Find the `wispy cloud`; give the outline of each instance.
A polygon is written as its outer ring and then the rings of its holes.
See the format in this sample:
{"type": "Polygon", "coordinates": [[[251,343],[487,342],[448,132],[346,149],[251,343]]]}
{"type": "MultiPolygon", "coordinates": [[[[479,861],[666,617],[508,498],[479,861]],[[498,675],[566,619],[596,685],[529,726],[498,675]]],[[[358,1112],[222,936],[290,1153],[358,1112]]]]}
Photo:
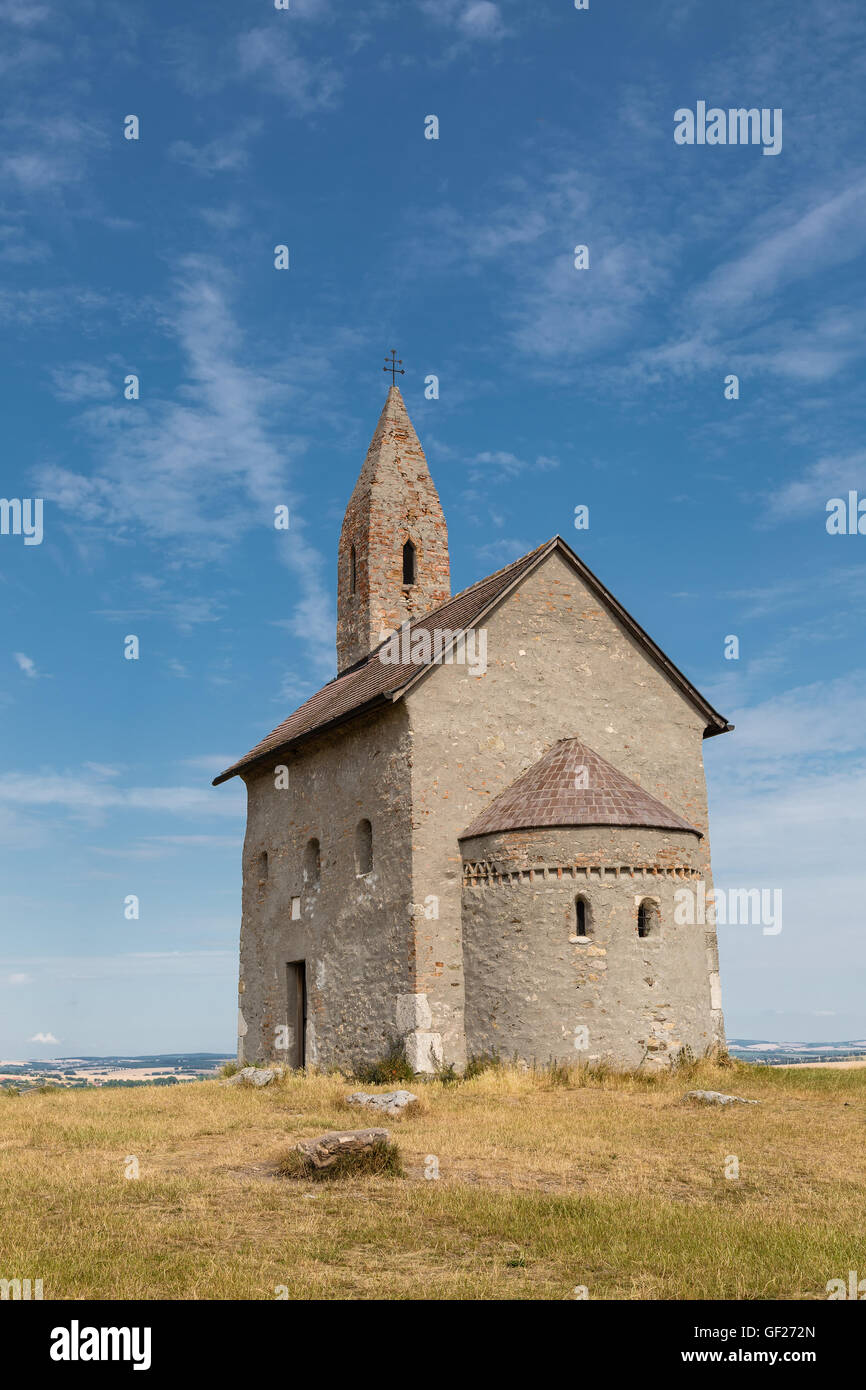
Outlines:
{"type": "Polygon", "coordinates": [[[21,28],[32,28],[49,19],[52,14],[52,8],[45,4],[33,3],[29,0],[0,0],[0,20],[21,28]]]}
{"type": "Polygon", "coordinates": [[[53,368],[51,374],[55,394],[61,401],[80,402],[106,400],[119,393],[120,374],[113,382],[105,366],[84,362],[66,364],[62,367],[53,368]]]}
{"type": "Polygon", "coordinates": [[[303,56],[295,39],[286,31],[280,32],[270,25],[249,30],[237,39],[237,53],[240,77],[253,79],[267,90],[283,99],[288,108],[296,114],[305,116],[330,109],[335,105],[343,84],[342,77],[329,58],[315,59],[303,56]]]}
{"type": "MultiPolygon", "coordinates": [[[[494,41],[504,38],[509,32],[504,21],[501,5],[489,0],[420,0],[419,7],[424,14],[438,25],[449,28],[465,40],[494,41]]],[[[457,55],[453,52],[446,56],[452,57],[457,55]]]]}
{"type": "Polygon", "coordinates": [[[776,521],[792,520],[811,515],[823,525],[826,520],[826,504],[832,497],[841,497],[847,501],[848,490],[859,490],[861,496],[866,496],[866,450],[862,449],[847,455],[822,458],[805,469],[800,475],[767,497],[768,519],[776,521]]]}
{"type": "MultiPolygon", "coordinates": [[[[75,980],[134,979],[161,976],[221,976],[236,958],[236,952],[214,949],[195,951],[161,951],[72,956],[59,954],[48,957],[22,957],[14,963],[36,969],[43,978],[65,981],[75,980]]],[[[59,1041],[50,1033],[38,1033],[28,1040],[48,1043],[59,1041]]],[[[0,966],[10,962],[0,961],[0,966]]]]}
{"type": "Polygon", "coordinates": [[[7,773],[0,775],[0,805],[16,808],[54,808],[68,812],[72,817],[90,821],[99,820],[109,812],[122,810],[155,813],[159,815],[237,817],[242,808],[242,798],[236,795],[216,796],[207,786],[125,786],[115,781],[109,782],[102,778],[44,768],[28,773],[7,773]]]}
{"type": "Polygon", "coordinates": [[[31,116],[16,113],[1,122],[5,151],[0,160],[0,188],[4,185],[31,198],[53,197],[63,192],[67,185],[79,182],[84,176],[91,156],[105,147],[108,138],[101,127],[67,112],[60,119],[55,112],[50,116],[31,116]]]}
{"type": "Polygon", "coordinates": [[[13,657],[19,668],[28,678],[35,679],[39,677],[39,673],[33,660],[24,653],[16,652],[13,657]]]}
{"type": "MultiPolygon", "coordinates": [[[[132,411],[126,402],[92,406],[80,417],[97,450],[97,465],[89,475],[56,464],[38,470],[39,490],[76,521],[76,530],[110,545],[134,534],[171,548],[175,565],[218,556],[256,526],[276,541],[280,560],[299,582],[291,629],[307,644],[318,669],[331,673],[332,606],[327,564],[305,535],[303,519],[293,512],[290,532],[274,532],[274,507],[293,502],[287,478],[292,463],[301,457],[305,443],[296,436],[275,440],[274,415],[286,406],[285,374],[253,360],[231,306],[232,280],[222,265],[207,257],[187,257],[182,264],[171,306],[165,309],[165,326],[175,333],[186,364],[186,379],[175,400],[141,399],[132,411]]],[[[79,369],[67,389],[78,396],[98,388],[100,374],[79,369]]],[[[204,597],[197,612],[186,612],[187,622],[213,620],[213,600],[204,597]]],[[[163,606],[162,580],[146,591],[163,606]]]]}
{"type": "Polygon", "coordinates": [[[233,173],[245,168],[249,164],[250,144],[263,127],[260,120],[247,120],[226,135],[215,137],[203,145],[197,146],[186,140],[179,140],[170,145],[168,153],[174,159],[206,177],[221,173],[233,173]]]}

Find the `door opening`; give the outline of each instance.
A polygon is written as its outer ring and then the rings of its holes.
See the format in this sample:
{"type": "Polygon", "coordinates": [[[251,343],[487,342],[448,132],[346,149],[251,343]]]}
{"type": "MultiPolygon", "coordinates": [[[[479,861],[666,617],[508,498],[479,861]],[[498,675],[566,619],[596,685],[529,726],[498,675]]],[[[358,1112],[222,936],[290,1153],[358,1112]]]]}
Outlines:
{"type": "Polygon", "coordinates": [[[288,1036],[287,1065],[293,1069],[302,1069],[305,1065],[305,1041],[307,1006],[306,1001],[306,977],[305,960],[287,963],[287,1014],[288,1036]]]}

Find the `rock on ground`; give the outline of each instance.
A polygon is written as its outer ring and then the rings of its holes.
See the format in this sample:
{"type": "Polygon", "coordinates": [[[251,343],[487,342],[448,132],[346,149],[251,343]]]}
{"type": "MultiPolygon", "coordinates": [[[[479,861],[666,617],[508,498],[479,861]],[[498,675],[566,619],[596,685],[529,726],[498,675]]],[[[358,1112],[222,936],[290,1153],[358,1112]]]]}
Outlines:
{"type": "Polygon", "coordinates": [[[401,1089],[392,1092],[376,1094],[359,1091],[346,1096],[346,1100],[349,1105],[365,1106],[379,1110],[390,1115],[399,1115],[410,1105],[419,1099],[414,1093],[401,1089]]]}
{"type": "Polygon", "coordinates": [[[714,1091],[692,1090],[685,1095],[685,1100],[696,1100],[705,1104],[720,1105],[726,1105],[738,1103],[747,1104],[760,1104],[760,1101],[729,1095],[714,1091]]]}
{"type": "Polygon", "coordinates": [[[279,1066],[272,1068],[245,1067],[230,1077],[222,1081],[222,1085],[251,1085],[259,1088],[267,1085],[284,1072],[285,1068],[279,1066]]]}
{"type": "Polygon", "coordinates": [[[331,1166],[342,1154],[358,1154],[373,1148],[378,1144],[390,1142],[390,1130],[372,1128],[358,1131],[335,1131],[326,1133],[316,1138],[300,1141],[295,1148],[315,1167],[321,1169],[331,1166]]]}

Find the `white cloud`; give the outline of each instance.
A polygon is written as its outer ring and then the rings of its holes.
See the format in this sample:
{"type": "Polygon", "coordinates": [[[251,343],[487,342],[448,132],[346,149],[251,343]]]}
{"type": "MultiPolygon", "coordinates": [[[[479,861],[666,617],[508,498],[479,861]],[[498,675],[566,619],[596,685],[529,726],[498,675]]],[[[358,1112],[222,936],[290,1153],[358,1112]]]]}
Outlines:
{"type": "Polygon", "coordinates": [[[219,753],[199,755],[181,760],[183,766],[187,767],[200,772],[211,778],[228,766],[235,760],[236,754],[219,753]]]}
{"type": "Polygon", "coordinates": [[[817,874],[824,885],[828,903],[835,901],[834,879],[841,865],[855,866],[861,861],[862,813],[866,789],[866,672],[856,671],[838,679],[799,686],[745,708],[727,711],[735,731],[710,743],[706,757],[711,790],[711,826],[714,852],[731,872],[761,872],[775,882],[780,874],[798,880],[806,873],[817,874]]]}
{"type": "Polygon", "coordinates": [[[236,817],[242,813],[242,798],[237,790],[219,796],[207,786],[127,787],[100,779],[43,769],[28,773],[0,773],[0,805],[14,807],[60,808],[77,818],[89,820],[100,819],[108,812],[118,810],[151,812],[163,815],[236,817]]]}
{"type": "Polygon", "coordinates": [[[490,0],[420,0],[420,8],[430,19],[439,24],[453,28],[464,38],[470,40],[496,40],[505,36],[507,32],[503,19],[500,5],[490,0]]]}
{"type": "Polygon", "coordinates": [[[52,255],[51,247],[45,242],[33,237],[29,231],[20,226],[10,223],[5,225],[0,225],[0,259],[11,264],[28,264],[43,261],[52,255]]]}
{"type": "Polygon", "coordinates": [[[770,519],[783,521],[813,514],[823,527],[826,521],[826,504],[832,497],[841,497],[847,501],[848,490],[858,490],[861,496],[866,494],[866,450],[861,449],[843,456],[828,456],[811,465],[798,477],[767,497],[770,519]]]}
{"type": "Polygon", "coordinates": [[[508,279],[509,292],[502,296],[511,343],[531,358],[599,359],[600,355],[633,337],[645,310],[675,285],[681,246],[678,232],[659,233],[644,221],[638,227],[629,192],[585,167],[580,172],[516,173],[496,201],[482,189],[469,213],[446,205],[427,217],[423,229],[419,225],[406,266],[453,273],[489,274],[489,261],[499,262],[498,275],[508,279]],[[589,247],[589,269],[576,269],[574,248],[580,244],[589,247]]]}
{"type": "Polygon", "coordinates": [[[474,554],[479,562],[493,567],[492,572],[499,568],[503,568],[515,560],[528,553],[534,548],[534,544],[515,538],[502,538],[483,546],[474,548],[474,554]]]}
{"type": "MultiPolygon", "coordinates": [[[[74,980],[139,979],[144,977],[223,976],[227,967],[237,962],[236,952],[225,950],[203,950],[199,951],[160,951],[105,955],[60,956],[20,958],[15,964],[38,968],[42,977],[68,982],[74,980]]],[[[49,1033],[37,1033],[30,1041],[57,1043],[58,1039],[49,1033]]],[[[225,923],[225,931],[230,930],[230,923],[225,923]]]]}
{"type": "MultiPolygon", "coordinates": [[[[233,283],[222,265],[207,257],[188,257],[182,262],[173,301],[165,310],[165,325],[175,333],[187,364],[186,378],[175,400],[141,399],[132,415],[122,402],[91,407],[80,419],[94,440],[99,464],[89,475],[56,465],[41,468],[36,476],[40,492],[75,517],[78,540],[90,537],[109,543],[142,536],[170,550],[175,565],[216,557],[256,526],[277,545],[279,560],[294,573],[299,583],[291,629],[307,644],[318,671],[332,674],[333,605],[328,564],[305,536],[303,519],[292,506],[292,531],[276,533],[273,526],[274,505],[293,502],[286,480],[288,466],[303,453],[303,441],[291,436],[277,444],[272,437],[273,411],[286,408],[285,364],[278,372],[256,364],[245,365],[246,345],[229,303],[233,283]]],[[[172,613],[179,624],[214,620],[214,600],[181,600],[186,612],[172,613]]],[[[147,591],[150,600],[160,595],[160,612],[173,603],[173,586],[157,580],[147,591]]]]}
{"type": "Polygon", "coordinates": [[[866,245],[866,179],[860,174],[842,187],[818,192],[797,185],[788,197],[770,202],[769,209],[755,216],[749,206],[740,211],[744,229],[734,234],[745,249],[723,261],[702,281],[673,302],[673,318],[684,326],[666,341],[637,353],[633,361],[638,370],[687,376],[717,368],[741,374],[770,374],[797,382],[825,382],[863,354],[865,322],[860,305],[828,303],[827,295],[798,301],[794,321],[783,317],[789,306],[782,293],[860,255],[866,245]]]}
{"type": "Polygon", "coordinates": [[[105,400],[118,394],[122,377],[119,373],[117,380],[112,381],[105,367],[87,363],[69,363],[60,368],[53,369],[51,374],[54,386],[54,392],[58,399],[71,402],[105,400]]]}
{"type": "Polygon", "coordinates": [[[745,756],[761,761],[774,760],[781,774],[788,776],[791,771],[802,767],[804,759],[812,755],[847,754],[859,749],[866,753],[866,671],[857,671],[831,681],[818,681],[782,692],[747,708],[734,710],[729,719],[737,726],[731,743],[725,735],[728,752],[739,764],[745,756]]]}
{"type": "Polygon", "coordinates": [[[0,0],[0,20],[10,23],[18,27],[27,28],[32,27],[43,22],[51,17],[52,11],[48,5],[34,3],[30,0],[0,0]]]}
{"type": "Polygon", "coordinates": [[[53,197],[63,194],[67,188],[83,179],[92,155],[106,146],[107,136],[101,127],[67,112],[46,117],[17,112],[2,121],[4,154],[0,161],[0,186],[5,181],[9,188],[30,197],[53,197]]]}
{"type": "Polygon", "coordinates": [[[791,207],[776,210],[773,215],[782,217],[782,225],[770,233],[761,221],[754,229],[752,244],[746,253],[719,266],[691,296],[694,308],[710,317],[723,313],[755,313],[755,307],[772,296],[780,288],[813,276],[817,267],[844,263],[856,257],[866,244],[866,179],[861,177],[839,192],[818,201],[790,222],[791,207]]]}
{"type": "Polygon", "coordinates": [[[237,39],[237,49],[240,75],[245,78],[254,78],[257,84],[283,98],[291,110],[300,115],[307,115],[332,108],[342,87],[342,77],[327,59],[315,60],[302,57],[294,40],[288,32],[280,32],[270,25],[247,31],[237,39]]]}
{"type": "Polygon", "coordinates": [[[117,295],[112,298],[87,288],[69,286],[61,289],[15,288],[0,290],[0,323],[30,328],[51,328],[73,319],[78,327],[93,314],[112,305],[115,316],[121,306],[117,295]]]}
{"type": "Polygon", "coordinates": [[[57,1044],[58,1040],[51,1032],[38,1032],[27,1041],[45,1044],[57,1044]]]}
{"type": "Polygon", "coordinates": [[[261,131],[262,123],[258,120],[249,120],[241,123],[235,131],[213,139],[202,146],[196,146],[185,140],[178,140],[169,147],[168,155],[205,177],[210,177],[217,173],[236,172],[246,167],[249,161],[249,147],[251,140],[261,131]]]}
{"type": "Polygon", "coordinates": [[[537,455],[534,461],[522,459],[509,451],[482,451],[473,456],[469,461],[469,475],[472,482],[489,480],[491,476],[506,479],[511,479],[525,472],[544,472],[559,468],[559,460],[551,456],[537,455]]]}
{"type": "Polygon", "coordinates": [[[469,37],[491,39],[500,37],[505,33],[499,6],[490,0],[472,0],[460,12],[457,21],[459,29],[469,37]]]}
{"type": "Polygon", "coordinates": [[[30,657],[23,653],[15,652],[13,657],[22,672],[30,678],[34,679],[38,678],[39,674],[33,661],[30,657]]]}

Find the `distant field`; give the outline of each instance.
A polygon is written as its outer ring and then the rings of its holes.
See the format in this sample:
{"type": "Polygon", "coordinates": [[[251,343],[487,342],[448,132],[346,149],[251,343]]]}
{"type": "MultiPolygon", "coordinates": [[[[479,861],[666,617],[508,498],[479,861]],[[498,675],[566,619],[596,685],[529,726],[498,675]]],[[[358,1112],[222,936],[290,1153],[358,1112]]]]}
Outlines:
{"type": "Polygon", "coordinates": [[[125,1085],[144,1083],[174,1084],[216,1075],[223,1063],[230,1059],[223,1054],[192,1053],[126,1057],[109,1056],[54,1059],[50,1061],[40,1060],[0,1061],[0,1088],[15,1088],[23,1090],[44,1085],[77,1088],[84,1086],[125,1085]]]}
{"type": "Polygon", "coordinates": [[[799,1067],[847,1069],[861,1067],[866,1067],[866,1057],[856,1057],[843,1060],[835,1060],[806,1062],[802,1061],[777,1063],[775,1065],[784,1068],[799,1067]]]}
{"type": "Polygon", "coordinates": [[[567,1079],[503,1069],[457,1085],[419,1083],[420,1113],[388,1123],[404,1157],[405,1177],[358,1177],[331,1184],[277,1177],[277,1161],[296,1140],[328,1130],[382,1122],[341,1103],[351,1085],[337,1077],[293,1075],[258,1091],[203,1082],[174,1087],[34,1093],[0,1098],[0,1278],[42,1278],[45,1299],[272,1299],[283,1285],[291,1299],[569,1299],[582,1284],[593,1299],[821,1299],[828,1280],[866,1269],[863,1192],[866,1185],[866,1071],[699,1064],[685,1075],[606,1077],[573,1071],[567,1079]],[[762,1105],[714,1109],[685,1106],[681,1096],[696,1086],[761,1099],[762,1105]],[[725,1178],[733,1157],[739,1161],[739,1179],[725,1178]],[[128,1180],[135,1159],[140,1177],[128,1180]]]}

